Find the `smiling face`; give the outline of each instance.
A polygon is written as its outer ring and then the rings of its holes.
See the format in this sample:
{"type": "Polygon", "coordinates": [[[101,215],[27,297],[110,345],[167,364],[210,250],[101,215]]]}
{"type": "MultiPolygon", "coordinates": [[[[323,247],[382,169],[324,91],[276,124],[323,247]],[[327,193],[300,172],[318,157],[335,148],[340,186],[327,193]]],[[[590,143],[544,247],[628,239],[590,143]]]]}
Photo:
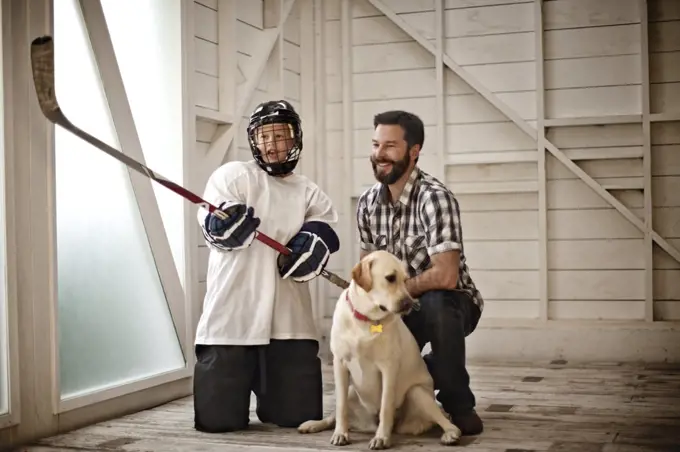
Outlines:
{"type": "Polygon", "coordinates": [[[276,163],[285,161],[289,152],[294,146],[293,132],[291,127],[287,124],[283,123],[272,123],[259,126],[255,133],[255,140],[263,160],[268,163],[276,163]]]}
{"type": "Polygon", "coordinates": [[[418,146],[414,146],[408,150],[408,144],[404,138],[404,131],[400,125],[396,125],[378,124],[374,131],[372,142],[372,153],[370,158],[375,176],[378,181],[387,185],[391,185],[395,183],[408,172],[412,163],[414,164],[419,151],[418,146]]]}
{"type": "MultiPolygon", "coordinates": [[[[408,313],[413,306],[415,302],[406,289],[405,281],[408,277],[405,267],[401,261],[389,252],[380,250],[367,255],[353,268],[352,277],[359,287],[367,293],[367,297],[360,297],[367,299],[372,303],[371,310],[387,312],[402,315],[408,313]]],[[[365,306],[356,306],[361,309],[365,306]]]]}

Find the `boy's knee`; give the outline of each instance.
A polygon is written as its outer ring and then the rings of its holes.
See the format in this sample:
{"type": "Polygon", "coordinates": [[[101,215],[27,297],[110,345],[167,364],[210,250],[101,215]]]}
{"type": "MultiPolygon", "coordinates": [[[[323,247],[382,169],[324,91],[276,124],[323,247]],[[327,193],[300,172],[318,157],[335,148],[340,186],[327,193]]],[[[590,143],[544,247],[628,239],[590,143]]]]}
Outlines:
{"type": "Polygon", "coordinates": [[[307,414],[303,412],[284,413],[274,422],[278,427],[285,428],[297,428],[303,423],[310,420],[322,420],[322,411],[314,409],[307,414]]]}
{"type": "Polygon", "coordinates": [[[276,394],[265,395],[262,406],[258,407],[258,417],[262,420],[263,418],[280,427],[289,428],[295,428],[309,420],[320,420],[323,416],[323,392],[321,375],[316,376],[313,370],[306,378],[301,375],[297,384],[289,384],[276,389],[276,394]]]}
{"type": "Polygon", "coordinates": [[[258,410],[258,417],[281,427],[290,428],[296,428],[302,423],[309,420],[321,420],[323,413],[323,382],[321,361],[318,357],[318,345],[316,341],[293,340],[289,341],[273,341],[267,363],[268,369],[271,373],[267,380],[267,392],[259,397],[258,410]]]}
{"type": "Polygon", "coordinates": [[[247,429],[249,424],[249,419],[247,414],[245,418],[239,413],[228,413],[222,412],[219,416],[211,415],[207,416],[207,419],[203,419],[197,412],[195,416],[194,425],[195,430],[206,433],[227,433],[247,429]]]}
{"type": "Polygon", "coordinates": [[[233,393],[228,393],[228,388],[220,388],[226,392],[211,391],[209,387],[204,388],[194,387],[194,428],[198,431],[210,433],[223,433],[246,429],[249,423],[249,392],[234,391],[233,393]]]}
{"type": "Polygon", "coordinates": [[[321,382],[309,381],[309,385],[307,390],[301,387],[293,390],[299,392],[295,396],[288,398],[282,400],[282,406],[275,408],[278,412],[274,422],[278,426],[286,428],[295,428],[304,422],[311,420],[321,420],[323,416],[323,397],[322,393],[321,382]]]}
{"type": "Polygon", "coordinates": [[[245,429],[249,423],[250,390],[255,361],[252,351],[244,347],[210,346],[197,346],[197,361],[194,369],[193,390],[194,412],[194,428],[199,431],[213,433],[221,433],[245,429]]]}

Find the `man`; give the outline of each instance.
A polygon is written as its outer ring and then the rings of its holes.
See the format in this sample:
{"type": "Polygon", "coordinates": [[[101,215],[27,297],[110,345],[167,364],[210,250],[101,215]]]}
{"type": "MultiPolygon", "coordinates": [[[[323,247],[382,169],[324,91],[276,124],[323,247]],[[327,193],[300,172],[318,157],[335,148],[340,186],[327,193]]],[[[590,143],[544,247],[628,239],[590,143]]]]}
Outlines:
{"type": "Polygon", "coordinates": [[[420,299],[420,309],[405,316],[404,320],[422,349],[427,342],[431,343],[432,352],[424,357],[438,390],[437,399],[464,435],[480,434],[484,427],[474,408],[476,401],[469,384],[469,377],[465,364],[465,338],[475,329],[483,308],[483,299],[470,277],[463,248],[462,230],[457,200],[444,184],[418,168],[417,163],[424,140],[424,125],[418,116],[404,111],[387,111],[374,116],[373,150],[370,159],[378,183],[363,193],[358,200],[357,217],[362,257],[374,250],[383,249],[393,253],[407,264],[411,277],[406,283],[411,295],[420,299]]]}
{"type": "Polygon", "coordinates": [[[249,422],[250,393],[254,392],[257,398],[257,416],[262,421],[293,429],[306,420],[322,418],[322,378],[318,339],[307,282],[320,274],[331,254],[339,249],[339,240],[330,225],[338,222],[338,216],[329,197],[306,177],[294,173],[302,148],[302,131],[300,119],[291,104],[285,101],[271,101],[260,104],[252,113],[247,130],[248,140],[254,159],[246,162],[228,162],[217,169],[208,179],[204,197],[230,216],[224,221],[200,208],[197,217],[210,250],[204,304],[195,339],[194,408],[196,429],[205,432],[225,432],[245,429],[249,422]],[[283,256],[264,243],[253,243],[256,229],[287,246],[292,252],[292,256],[283,256]]]}

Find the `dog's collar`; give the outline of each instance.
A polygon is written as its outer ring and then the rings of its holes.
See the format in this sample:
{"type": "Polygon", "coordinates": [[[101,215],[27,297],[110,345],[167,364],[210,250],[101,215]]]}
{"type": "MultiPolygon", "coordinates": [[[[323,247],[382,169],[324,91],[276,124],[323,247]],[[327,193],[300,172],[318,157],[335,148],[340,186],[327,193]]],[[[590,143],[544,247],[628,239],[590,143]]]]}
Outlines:
{"type": "Polygon", "coordinates": [[[371,332],[378,333],[382,332],[382,323],[373,320],[356,310],[351,301],[349,295],[349,291],[346,291],[346,295],[345,298],[354,317],[359,320],[371,323],[371,332]]]}
{"type": "Polygon", "coordinates": [[[373,322],[371,319],[366,316],[355,309],[350,299],[349,295],[349,291],[347,291],[346,294],[346,300],[355,318],[362,321],[373,322]]]}

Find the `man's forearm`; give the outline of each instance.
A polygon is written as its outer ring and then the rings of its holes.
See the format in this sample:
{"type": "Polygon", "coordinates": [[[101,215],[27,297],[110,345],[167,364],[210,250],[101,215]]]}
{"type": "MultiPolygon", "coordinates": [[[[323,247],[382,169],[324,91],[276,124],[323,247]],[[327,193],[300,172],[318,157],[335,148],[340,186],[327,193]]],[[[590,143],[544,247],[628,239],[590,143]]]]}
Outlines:
{"type": "Polygon", "coordinates": [[[446,267],[443,268],[435,266],[426,270],[417,276],[406,280],[406,287],[412,297],[416,298],[430,290],[451,290],[456,289],[458,277],[457,272],[452,272],[446,267]]]}

